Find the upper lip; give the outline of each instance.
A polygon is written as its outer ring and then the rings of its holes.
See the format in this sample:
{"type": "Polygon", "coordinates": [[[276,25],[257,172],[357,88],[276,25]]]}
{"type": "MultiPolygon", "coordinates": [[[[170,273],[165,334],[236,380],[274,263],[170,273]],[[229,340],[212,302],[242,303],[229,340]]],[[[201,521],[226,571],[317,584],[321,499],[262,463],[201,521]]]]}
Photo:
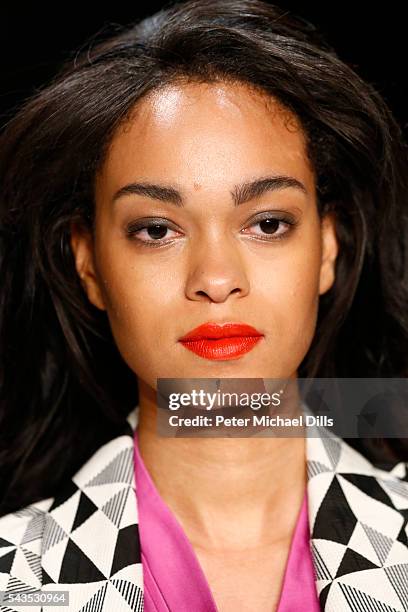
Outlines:
{"type": "Polygon", "coordinates": [[[234,337],[263,336],[263,334],[250,325],[243,323],[228,322],[223,324],[212,322],[207,322],[195,328],[179,339],[180,341],[206,339],[212,339],[234,337]]]}

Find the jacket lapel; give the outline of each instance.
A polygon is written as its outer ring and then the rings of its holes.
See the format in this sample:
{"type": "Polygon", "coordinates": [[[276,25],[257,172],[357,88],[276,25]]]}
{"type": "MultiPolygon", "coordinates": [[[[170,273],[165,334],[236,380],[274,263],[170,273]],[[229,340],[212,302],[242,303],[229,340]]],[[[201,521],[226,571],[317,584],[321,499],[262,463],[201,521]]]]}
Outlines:
{"type": "Polygon", "coordinates": [[[407,530],[408,508],[408,484],[406,464],[400,463],[390,471],[378,469],[342,439],[331,434],[326,437],[307,437],[308,497],[312,557],[314,562],[316,587],[322,609],[326,612],[394,611],[403,612],[408,610],[408,549],[407,530]]]}
{"type": "MultiPolygon", "coordinates": [[[[43,599],[52,592],[64,593],[69,597],[59,604],[71,612],[143,612],[143,582],[133,459],[133,435],[137,420],[136,409],[129,414],[122,433],[98,449],[67,484],[55,497],[42,500],[0,518],[0,589],[8,596],[18,593],[39,593],[43,599]]],[[[0,609],[9,612],[26,610],[26,604],[2,605],[0,609]]],[[[42,612],[44,605],[30,605],[31,612],[42,612]]],[[[55,607],[49,600],[44,608],[55,607]]]]}
{"type": "Polygon", "coordinates": [[[55,498],[47,514],[42,543],[42,575],[43,591],[69,590],[69,610],[76,612],[126,612],[143,610],[143,581],[133,460],[133,435],[137,420],[136,410],[128,415],[128,422],[123,434],[110,441],[98,450],[73,478],[69,486],[55,498]]]}

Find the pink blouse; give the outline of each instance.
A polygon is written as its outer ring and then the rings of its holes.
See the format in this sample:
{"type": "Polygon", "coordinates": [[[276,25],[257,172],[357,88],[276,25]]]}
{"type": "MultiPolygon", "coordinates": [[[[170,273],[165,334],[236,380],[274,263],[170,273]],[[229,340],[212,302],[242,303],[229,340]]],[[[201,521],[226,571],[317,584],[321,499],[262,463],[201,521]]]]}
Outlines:
{"type": "MultiPolygon", "coordinates": [[[[159,494],[149,474],[140,454],[136,428],[134,450],[134,461],[139,523],[139,532],[144,582],[144,612],[219,612],[198,559],[181,525],[159,494]]],[[[307,496],[306,493],[295,529],[288,558],[277,612],[292,612],[296,610],[306,610],[310,612],[321,612],[314,581],[314,572],[309,542],[309,530],[307,512],[307,496]]]]}

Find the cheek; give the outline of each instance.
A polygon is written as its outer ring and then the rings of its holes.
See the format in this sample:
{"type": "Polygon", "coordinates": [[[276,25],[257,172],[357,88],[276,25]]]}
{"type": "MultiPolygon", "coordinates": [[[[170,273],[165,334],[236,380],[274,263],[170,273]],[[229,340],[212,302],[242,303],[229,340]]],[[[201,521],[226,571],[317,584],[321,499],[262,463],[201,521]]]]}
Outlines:
{"type": "Polygon", "coordinates": [[[256,296],[254,304],[258,319],[262,318],[266,324],[273,345],[283,359],[286,353],[291,352],[294,358],[298,357],[300,362],[310,346],[315,330],[319,299],[320,251],[318,239],[311,239],[306,244],[302,241],[298,245],[293,242],[293,248],[283,247],[273,259],[258,261],[257,265],[252,267],[255,271],[252,281],[256,296]]]}
{"type": "Polygon", "coordinates": [[[257,294],[262,296],[263,300],[273,306],[273,311],[281,316],[290,318],[297,314],[306,313],[311,305],[315,303],[318,296],[320,268],[320,250],[315,240],[311,240],[306,243],[292,244],[290,249],[285,246],[272,257],[254,262],[252,266],[254,272],[252,284],[257,294]]]}
{"type": "Polygon", "coordinates": [[[160,372],[160,360],[166,361],[164,347],[169,340],[169,319],[174,321],[174,317],[169,318],[169,311],[180,293],[180,275],[170,263],[157,265],[157,259],[148,254],[144,255],[135,254],[134,245],[122,245],[107,252],[101,253],[98,258],[98,269],[112,333],[120,353],[131,369],[137,374],[142,373],[151,361],[150,356],[154,355],[155,365],[160,372]]]}

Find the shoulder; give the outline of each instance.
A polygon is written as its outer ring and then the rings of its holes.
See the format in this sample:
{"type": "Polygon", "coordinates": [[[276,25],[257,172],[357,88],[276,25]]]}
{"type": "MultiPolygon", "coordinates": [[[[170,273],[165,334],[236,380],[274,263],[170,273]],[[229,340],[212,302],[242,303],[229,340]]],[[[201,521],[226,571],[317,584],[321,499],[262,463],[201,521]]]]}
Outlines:
{"type": "Polygon", "coordinates": [[[128,416],[121,433],[99,448],[55,497],[42,500],[0,518],[0,591],[11,592],[18,591],[59,590],[64,585],[80,584],[80,589],[76,595],[86,602],[94,593],[96,586],[106,590],[104,597],[108,597],[107,586],[116,580],[125,584],[130,579],[130,586],[135,590],[141,575],[141,567],[133,462],[134,441],[133,436],[138,416],[136,407],[128,416]]]}
{"type": "Polygon", "coordinates": [[[363,600],[370,609],[404,609],[402,602],[407,601],[408,593],[407,581],[408,573],[408,464],[402,461],[388,470],[376,467],[368,459],[342,439],[333,435],[307,439],[308,503],[311,547],[316,574],[316,585],[321,605],[324,610],[344,609],[359,610],[363,600]]]}
{"type": "MultiPolygon", "coordinates": [[[[361,501],[372,498],[386,505],[401,509],[408,508],[408,463],[401,461],[393,465],[379,467],[375,465],[361,452],[356,449],[344,439],[325,427],[314,426],[307,429],[306,442],[306,456],[309,488],[322,489],[324,482],[340,487],[343,493],[348,492],[351,497],[357,496],[356,488],[365,493],[361,501]]],[[[308,406],[304,408],[308,412],[308,406]]]]}
{"type": "Polygon", "coordinates": [[[400,462],[388,469],[378,468],[361,453],[348,444],[346,440],[331,434],[318,437],[307,437],[307,454],[308,486],[310,503],[314,511],[313,524],[316,518],[316,513],[324,508],[325,502],[336,499],[339,508],[349,508],[356,518],[364,522],[364,518],[374,520],[379,527],[383,525],[383,521],[387,518],[387,525],[382,526],[385,531],[392,521],[394,537],[398,535],[394,531],[397,525],[404,528],[400,536],[401,541],[408,546],[408,541],[405,530],[408,517],[408,463],[400,462]],[[369,512],[369,516],[365,516],[365,512],[369,512]]]}

